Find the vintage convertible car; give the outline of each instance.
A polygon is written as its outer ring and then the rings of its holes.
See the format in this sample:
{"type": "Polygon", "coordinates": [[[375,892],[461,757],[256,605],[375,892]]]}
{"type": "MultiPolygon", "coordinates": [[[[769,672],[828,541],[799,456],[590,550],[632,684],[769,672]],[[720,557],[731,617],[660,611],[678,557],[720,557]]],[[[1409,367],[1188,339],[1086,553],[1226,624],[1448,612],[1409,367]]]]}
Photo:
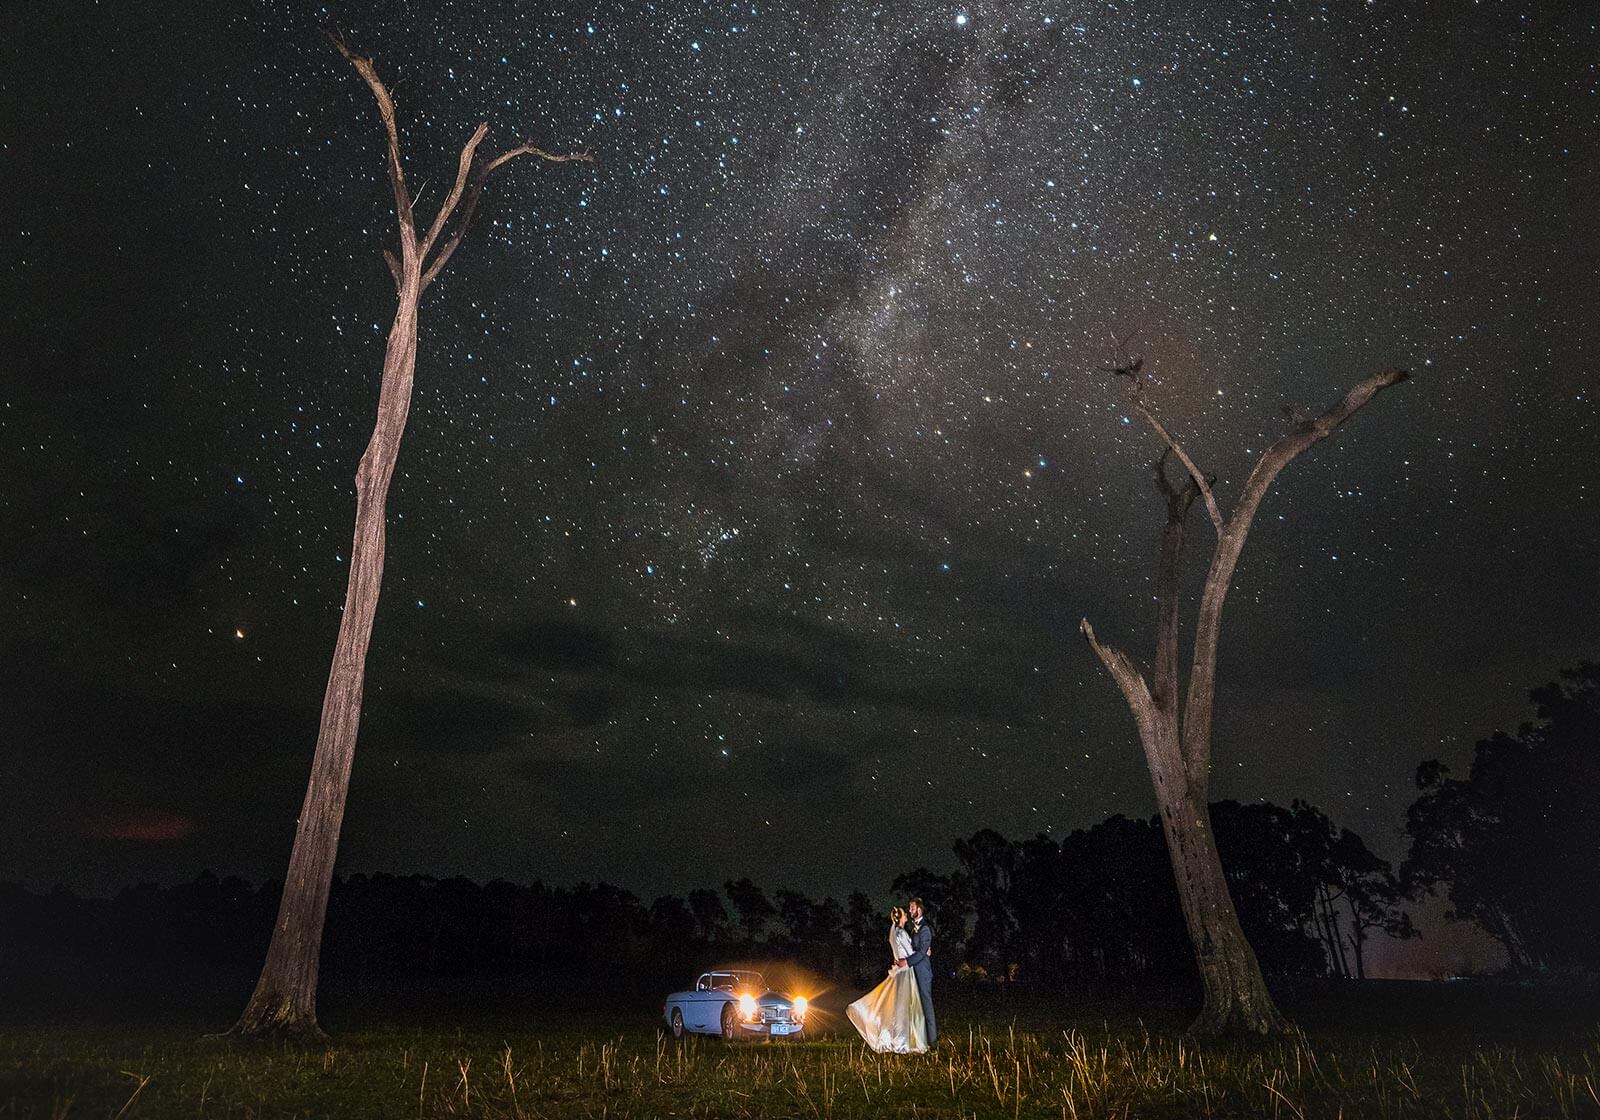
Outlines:
{"type": "Polygon", "coordinates": [[[803,1032],[808,1003],[804,996],[792,997],[770,990],[760,972],[731,970],[706,972],[698,977],[692,990],[676,992],[666,998],[662,1010],[663,1018],[673,1037],[681,1039],[687,1034],[719,1034],[728,1042],[745,1037],[799,1037],[803,1032]]]}

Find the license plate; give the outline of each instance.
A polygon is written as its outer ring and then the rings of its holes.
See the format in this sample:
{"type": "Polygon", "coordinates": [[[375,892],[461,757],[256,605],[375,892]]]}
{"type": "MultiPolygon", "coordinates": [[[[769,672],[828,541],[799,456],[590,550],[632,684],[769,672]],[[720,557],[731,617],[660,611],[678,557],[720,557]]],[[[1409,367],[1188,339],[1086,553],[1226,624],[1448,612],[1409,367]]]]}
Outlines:
{"type": "Polygon", "coordinates": [[[780,1035],[786,1035],[792,1032],[793,1026],[792,1024],[775,1023],[770,1025],[770,1033],[775,1036],[780,1035]]]}

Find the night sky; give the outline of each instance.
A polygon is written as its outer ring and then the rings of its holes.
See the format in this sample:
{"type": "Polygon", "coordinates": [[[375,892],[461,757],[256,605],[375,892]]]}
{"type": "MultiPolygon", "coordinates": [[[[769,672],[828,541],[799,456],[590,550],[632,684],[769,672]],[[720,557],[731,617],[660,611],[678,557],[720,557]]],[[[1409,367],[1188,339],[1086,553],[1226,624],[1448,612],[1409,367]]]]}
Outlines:
{"type": "MultiPolygon", "coordinates": [[[[1159,446],[1103,367],[1122,336],[1155,374],[1150,399],[1230,500],[1289,405],[1318,411],[1371,371],[1397,364],[1416,374],[1286,471],[1256,521],[1224,620],[1214,797],[1309,799],[1393,858],[1419,761],[1465,762],[1475,739],[1527,717],[1526,690],[1600,648],[1596,361],[1600,358],[1600,33],[1593,4],[1212,2],[414,4],[328,7],[64,2],[9,11],[0,87],[0,878],[93,891],[216,871],[281,876],[309,765],[347,570],[355,466],[370,430],[394,291],[380,255],[394,232],[372,95],[318,29],[337,27],[392,86],[419,211],[431,216],[474,123],[490,120],[489,145],[593,151],[594,165],[515,162],[495,174],[468,240],[423,301],[416,396],[391,499],[388,562],[341,856],[343,869],[615,882],[648,896],[748,875],[769,887],[882,893],[899,870],[950,866],[950,839],[986,826],[1017,837],[1154,811],[1131,717],[1075,625],[1149,658],[1160,503],[1148,468],[1159,446]]],[[[1194,511],[1190,576],[1197,583],[1212,533],[1194,511]]]]}

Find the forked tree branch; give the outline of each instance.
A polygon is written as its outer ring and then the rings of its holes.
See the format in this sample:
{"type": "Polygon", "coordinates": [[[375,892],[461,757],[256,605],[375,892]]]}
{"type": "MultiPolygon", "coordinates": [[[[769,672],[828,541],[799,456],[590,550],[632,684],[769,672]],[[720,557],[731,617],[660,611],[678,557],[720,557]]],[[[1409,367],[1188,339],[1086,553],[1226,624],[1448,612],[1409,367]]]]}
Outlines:
{"type": "MultiPolygon", "coordinates": [[[[1106,372],[1129,380],[1133,407],[1151,426],[1171,451],[1176,454],[1188,472],[1199,494],[1203,498],[1212,524],[1219,538],[1224,531],[1224,522],[1212,489],[1213,480],[1202,473],[1185,450],[1168,431],[1148,405],[1144,396],[1143,359],[1130,356],[1126,351],[1126,340],[1118,340],[1118,355],[1122,364],[1107,368],[1106,372]]],[[[1163,468],[1158,467],[1158,477],[1164,496],[1171,497],[1163,468]]]]}
{"type": "MultiPolygon", "coordinates": [[[[489,174],[511,160],[523,155],[531,155],[550,162],[593,162],[593,156],[587,152],[559,154],[547,152],[530,144],[523,144],[479,165],[477,170],[470,176],[460,218],[450,237],[439,250],[433,261],[427,265],[422,278],[424,288],[437,276],[456,249],[470,225],[476,210],[483,186],[489,174]]],[[[453,191],[450,207],[454,210],[456,195],[453,191]]],[[[472,145],[482,136],[475,136],[472,145]]],[[[437,224],[442,230],[443,224],[440,220],[437,224]]]]}
{"type": "Polygon", "coordinates": [[[551,162],[594,161],[589,152],[554,154],[525,143],[484,162],[477,159],[477,151],[487,134],[488,122],[480,122],[459,153],[456,177],[421,242],[417,240],[412,199],[404,177],[393,100],[370,59],[353,52],[336,33],[328,31],[328,38],[365,80],[378,103],[387,138],[387,163],[400,226],[401,255],[397,258],[387,249],[383,255],[398,288],[403,285],[408,264],[420,271],[419,288],[424,288],[437,276],[460,243],[472,220],[485,179],[496,169],[521,155],[532,155],[551,162]],[[430,263],[428,257],[459,205],[462,212],[453,232],[430,263]]]}
{"type": "MultiPolygon", "coordinates": [[[[1182,490],[1174,487],[1167,476],[1166,467],[1167,458],[1175,451],[1169,443],[1162,451],[1152,466],[1159,491],[1168,502],[1169,510],[1169,517],[1181,520],[1194,500],[1200,496],[1200,482],[1190,476],[1182,490]]],[[[1203,481],[1205,485],[1214,487],[1216,480],[1215,476],[1207,476],[1203,481]]]]}
{"type": "Polygon", "coordinates": [[[1211,482],[1199,469],[1184,449],[1168,431],[1145,402],[1141,393],[1135,396],[1134,407],[1147,421],[1185,467],[1194,485],[1203,499],[1210,519],[1219,538],[1225,530],[1225,524],[1214,495],[1211,482]]]}

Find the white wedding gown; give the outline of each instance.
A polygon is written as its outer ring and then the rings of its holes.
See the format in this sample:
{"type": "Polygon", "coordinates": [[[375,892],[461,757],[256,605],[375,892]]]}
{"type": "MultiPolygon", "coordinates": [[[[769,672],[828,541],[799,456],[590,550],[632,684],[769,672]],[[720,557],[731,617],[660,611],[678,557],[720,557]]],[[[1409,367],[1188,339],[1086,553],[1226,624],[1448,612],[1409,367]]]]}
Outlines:
{"type": "MultiPolygon", "coordinates": [[[[894,966],[884,981],[847,1007],[847,1016],[871,1049],[881,1053],[921,1053],[927,1050],[925,1022],[913,970],[906,966],[894,966]]],[[[910,937],[903,928],[896,927],[891,930],[889,941],[893,959],[905,959],[912,952],[910,937]]]]}

